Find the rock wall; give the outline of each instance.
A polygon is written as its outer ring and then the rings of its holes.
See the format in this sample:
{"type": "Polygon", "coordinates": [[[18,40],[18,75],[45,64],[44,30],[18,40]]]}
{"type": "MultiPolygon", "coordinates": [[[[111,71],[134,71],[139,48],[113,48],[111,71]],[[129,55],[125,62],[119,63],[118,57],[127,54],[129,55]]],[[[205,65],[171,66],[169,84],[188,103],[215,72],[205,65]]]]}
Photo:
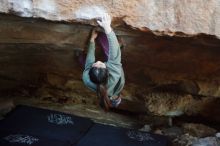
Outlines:
{"type": "Polygon", "coordinates": [[[134,28],[137,28],[144,31],[151,31],[158,35],[179,35],[183,36],[192,35],[196,35],[202,33],[213,35],[220,37],[220,0],[168,0],[134,0],[130,1],[120,0],[112,0],[108,1],[98,0],[82,0],[78,1],[72,0],[18,0],[0,0],[0,12],[5,13],[12,13],[24,17],[32,17],[43,18],[49,20],[73,22],[80,22],[93,24],[95,25],[94,21],[90,21],[90,20],[101,16],[104,12],[110,13],[114,20],[114,25],[118,25],[124,23],[134,28]]]}
{"type": "MultiPolygon", "coordinates": [[[[180,113],[190,115],[201,115],[213,121],[220,121],[219,116],[220,90],[220,72],[219,68],[220,64],[220,60],[219,56],[220,52],[220,41],[214,37],[202,35],[189,38],[184,38],[163,36],[156,36],[149,32],[142,32],[137,30],[133,30],[126,26],[113,27],[116,33],[123,40],[125,47],[122,51],[122,61],[125,72],[126,80],[126,84],[122,93],[123,97],[131,101],[143,103],[147,111],[155,115],[162,115],[176,114],[180,113]]],[[[81,77],[83,68],[80,65],[76,57],[77,51],[87,47],[87,41],[92,27],[89,25],[61,23],[41,20],[37,19],[23,18],[7,15],[0,15],[0,97],[11,96],[18,96],[35,97],[62,103],[68,100],[72,103],[92,104],[97,105],[98,100],[95,93],[87,89],[83,84],[81,77]]],[[[97,57],[101,52],[97,48],[97,57]]]]}

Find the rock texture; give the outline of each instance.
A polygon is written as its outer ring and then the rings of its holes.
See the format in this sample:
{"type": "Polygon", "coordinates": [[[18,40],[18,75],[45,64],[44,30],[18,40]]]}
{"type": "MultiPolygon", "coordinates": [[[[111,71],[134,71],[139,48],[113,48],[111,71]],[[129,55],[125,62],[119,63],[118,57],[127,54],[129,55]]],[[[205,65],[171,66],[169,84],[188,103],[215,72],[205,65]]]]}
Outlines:
{"type": "MultiPolygon", "coordinates": [[[[126,126],[139,126],[145,124],[150,124],[144,129],[157,131],[162,134],[160,127],[168,124],[168,118],[175,126],[183,123],[184,134],[177,129],[166,131],[174,136],[181,135],[173,141],[178,145],[193,145],[204,144],[219,145],[219,137],[202,138],[206,136],[214,136],[215,128],[219,131],[220,115],[220,67],[220,40],[215,36],[220,37],[219,20],[220,0],[172,0],[168,1],[162,0],[136,0],[130,1],[114,0],[110,1],[92,0],[83,0],[79,1],[69,0],[19,0],[0,0],[0,13],[5,13],[0,15],[0,99],[0,105],[6,105],[0,108],[0,114],[4,112],[15,104],[23,104],[32,105],[59,110],[74,114],[92,118],[99,122],[126,126]],[[131,103],[122,110],[106,113],[98,106],[99,100],[95,93],[86,88],[81,79],[83,69],[76,56],[78,52],[87,47],[87,41],[91,30],[95,24],[95,19],[101,16],[105,12],[109,12],[113,18],[113,27],[118,37],[123,41],[125,46],[122,50],[122,62],[125,72],[126,84],[121,96],[131,103]],[[139,106],[144,112],[140,113],[128,109],[135,109],[139,106]],[[128,116],[122,116],[116,113],[120,111],[128,116]],[[14,97],[12,102],[8,101],[9,97],[14,97]],[[174,37],[176,36],[192,36],[190,37],[174,37]],[[158,36],[166,34],[173,36],[158,36]],[[21,17],[7,14],[15,14],[21,17]],[[142,113],[148,112],[147,116],[142,113]],[[44,18],[45,20],[34,18],[44,18]]],[[[96,56],[100,59],[101,53],[97,45],[96,56]]]]}
{"type": "Polygon", "coordinates": [[[5,13],[12,13],[24,17],[34,17],[43,18],[49,20],[62,21],[73,22],[71,21],[80,22],[94,24],[93,21],[87,21],[101,16],[105,12],[109,12],[114,19],[115,24],[125,23],[130,26],[145,31],[151,30],[156,34],[160,35],[164,34],[173,35],[194,35],[202,33],[213,35],[220,37],[220,28],[218,27],[220,24],[220,0],[193,0],[195,1],[187,0],[172,0],[168,1],[164,0],[135,0],[131,1],[117,0],[106,1],[100,0],[82,0],[78,1],[72,0],[18,0],[0,0],[0,12],[5,13]]]}
{"type": "MultiPolygon", "coordinates": [[[[169,1],[161,0],[157,1],[153,0],[142,0],[129,2],[120,0],[105,1],[95,0],[91,1],[85,0],[79,1],[67,0],[63,1],[47,0],[23,0],[19,1],[13,0],[0,0],[0,12],[10,14],[15,14],[19,16],[26,17],[42,18],[54,21],[81,22],[96,25],[93,20],[99,17],[105,12],[110,13],[113,18],[114,26],[118,35],[122,36],[127,44],[123,59],[125,68],[128,72],[126,74],[128,92],[124,91],[129,97],[139,95],[145,99],[141,94],[148,94],[148,89],[153,89],[169,91],[177,91],[187,93],[192,97],[192,95],[220,97],[219,60],[219,41],[214,38],[202,36],[182,39],[167,37],[156,37],[148,33],[143,33],[118,27],[123,23],[139,29],[145,31],[149,29],[158,34],[181,35],[185,34],[192,35],[203,33],[219,36],[219,20],[220,14],[219,1],[215,0],[204,1],[200,0],[193,1],[185,0],[181,1],[175,0],[169,1]],[[144,87],[143,89],[135,85],[140,85],[144,87]]],[[[75,70],[71,70],[71,67],[76,68],[77,64],[72,64],[71,60],[74,54],[71,50],[73,48],[85,48],[90,28],[89,26],[57,24],[41,22],[39,26],[38,21],[32,19],[28,21],[16,18],[18,20],[1,21],[1,40],[0,38],[2,53],[6,54],[2,60],[5,64],[2,67],[2,89],[20,85],[20,81],[27,80],[21,85],[34,89],[40,86],[40,89],[44,88],[41,82],[45,82],[51,86],[58,88],[72,90],[71,85],[68,78],[77,75],[74,79],[80,79],[80,73],[75,70]],[[10,48],[11,51],[20,55],[11,56],[4,48],[10,48]],[[28,72],[28,76],[23,77],[23,72],[28,72]],[[25,64],[25,59],[30,61],[28,65],[25,64]],[[22,66],[17,70],[15,69],[18,65],[22,66]],[[68,77],[62,75],[68,73],[68,77]],[[40,63],[46,65],[41,67],[40,63]],[[30,48],[36,50],[29,51],[30,48]],[[30,86],[30,81],[34,84],[30,86]],[[10,66],[9,60],[13,67],[10,66]],[[15,45],[19,42],[19,46],[15,45]],[[15,70],[20,73],[15,73],[15,70]]],[[[163,107],[164,112],[156,111],[159,115],[171,112],[175,109],[184,108],[188,103],[180,101],[176,101],[178,106],[172,108],[173,104],[163,107]]],[[[163,93],[158,97],[179,97],[179,95],[163,93]]],[[[38,90],[44,94],[51,95],[43,90],[38,90]]],[[[151,104],[154,98],[151,99],[146,105],[151,104]]],[[[60,95],[67,92],[59,92],[60,95]]],[[[150,108],[151,112],[155,110],[150,108]]]]}
{"type": "Polygon", "coordinates": [[[220,144],[220,140],[216,137],[210,137],[200,138],[192,136],[188,134],[185,134],[179,137],[174,140],[172,145],[175,146],[219,146],[220,144]]]}
{"type": "Polygon", "coordinates": [[[217,113],[220,113],[220,111],[218,107],[220,103],[220,102],[219,98],[209,97],[198,98],[189,94],[183,94],[164,92],[160,92],[162,93],[156,93],[144,94],[145,98],[145,104],[148,110],[155,115],[163,116],[163,115],[171,117],[177,117],[183,115],[188,115],[190,116],[199,115],[201,116],[209,122],[212,121],[216,121],[216,123],[218,123],[217,121],[220,121],[220,119],[217,115],[217,113]]]}
{"type": "MultiPolygon", "coordinates": [[[[122,51],[122,61],[125,72],[126,84],[122,93],[123,97],[131,101],[141,102],[149,113],[160,116],[167,116],[171,114],[201,115],[205,118],[215,121],[220,121],[219,115],[220,93],[220,60],[219,56],[220,40],[213,37],[201,35],[193,38],[185,38],[161,36],[156,36],[151,33],[143,32],[130,29],[124,26],[119,26],[114,28],[116,33],[125,42],[125,47],[122,51]]],[[[75,24],[57,23],[35,19],[30,19],[6,15],[0,15],[0,89],[0,96],[18,96],[35,97],[60,103],[67,103],[65,102],[98,105],[98,100],[95,93],[86,88],[83,84],[81,77],[83,68],[79,64],[76,56],[76,50],[80,50],[87,47],[87,40],[92,27],[87,25],[75,24]]],[[[100,52],[98,48],[96,56],[100,56],[100,52]]]]}
{"type": "Polygon", "coordinates": [[[195,137],[197,137],[201,138],[215,135],[216,131],[217,132],[216,130],[212,128],[202,124],[186,123],[184,125],[183,123],[183,128],[185,133],[189,133],[191,135],[195,137]]]}

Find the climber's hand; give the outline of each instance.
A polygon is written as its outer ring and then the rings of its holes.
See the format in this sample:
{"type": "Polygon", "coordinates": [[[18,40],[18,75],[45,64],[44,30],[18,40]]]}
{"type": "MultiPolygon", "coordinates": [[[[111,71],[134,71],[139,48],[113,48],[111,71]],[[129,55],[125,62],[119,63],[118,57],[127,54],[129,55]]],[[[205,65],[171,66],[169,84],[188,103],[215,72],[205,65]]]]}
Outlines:
{"type": "Polygon", "coordinates": [[[101,18],[100,22],[98,19],[97,22],[97,23],[104,29],[106,34],[108,34],[112,31],[111,24],[111,18],[106,12],[101,18]]]}
{"type": "Polygon", "coordinates": [[[90,42],[95,42],[95,38],[96,39],[98,34],[96,30],[97,29],[93,29],[91,35],[90,42]]]}

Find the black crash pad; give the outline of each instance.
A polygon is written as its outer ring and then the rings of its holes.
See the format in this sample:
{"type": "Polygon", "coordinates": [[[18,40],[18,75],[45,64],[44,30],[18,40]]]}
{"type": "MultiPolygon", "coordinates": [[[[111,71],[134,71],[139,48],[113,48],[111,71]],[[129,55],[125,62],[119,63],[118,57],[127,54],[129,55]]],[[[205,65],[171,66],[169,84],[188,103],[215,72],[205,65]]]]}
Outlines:
{"type": "Polygon", "coordinates": [[[168,140],[163,136],[149,133],[137,131],[135,130],[122,128],[110,126],[99,124],[95,124],[89,131],[79,142],[77,145],[78,146],[168,146],[168,140]]]}
{"type": "Polygon", "coordinates": [[[89,129],[93,124],[93,122],[89,119],[71,115],[55,111],[37,108],[26,106],[20,105],[22,106],[17,106],[12,112],[8,114],[4,120],[0,121],[0,130],[3,131],[13,132],[20,133],[24,133],[56,140],[68,142],[68,143],[73,144],[77,142],[89,129]]]}
{"type": "Polygon", "coordinates": [[[0,146],[72,146],[69,143],[57,140],[55,140],[44,138],[39,136],[35,136],[27,134],[19,133],[13,133],[2,131],[0,131],[0,146]]]}

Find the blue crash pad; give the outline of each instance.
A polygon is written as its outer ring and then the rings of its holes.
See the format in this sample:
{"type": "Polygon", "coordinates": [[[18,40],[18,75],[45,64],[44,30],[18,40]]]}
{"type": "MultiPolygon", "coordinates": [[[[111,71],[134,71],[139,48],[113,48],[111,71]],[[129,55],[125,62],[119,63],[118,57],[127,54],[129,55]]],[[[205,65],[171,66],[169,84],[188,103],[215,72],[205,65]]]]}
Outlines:
{"type": "Polygon", "coordinates": [[[168,140],[163,136],[149,133],[137,131],[135,130],[122,128],[110,126],[99,124],[95,124],[88,132],[79,142],[77,145],[78,146],[168,146],[168,140]]]}
{"type": "Polygon", "coordinates": [[[0,146],[69,146],[71,145],[66,142],[64,142],[62,141],[49,139],[38,136],[28,135],[30,134],[16,133],[6,132],[0,131],[0,146]]]}
{"type": "Polygon", "coordinates": [[[79,117],[59,112],[43,109],[36,108],[27,106],[17,106],[12,112],[8,114],[4,120],[0,121],[0,130],[3,131],[13,132],[20,133],[24,133],[56,140],[63,141],[67,142],[71,144],[75,144],[81,137],[85,135],[85,134],[93,124],[93,123],[90,119],[84,118],[79,117]]]}

